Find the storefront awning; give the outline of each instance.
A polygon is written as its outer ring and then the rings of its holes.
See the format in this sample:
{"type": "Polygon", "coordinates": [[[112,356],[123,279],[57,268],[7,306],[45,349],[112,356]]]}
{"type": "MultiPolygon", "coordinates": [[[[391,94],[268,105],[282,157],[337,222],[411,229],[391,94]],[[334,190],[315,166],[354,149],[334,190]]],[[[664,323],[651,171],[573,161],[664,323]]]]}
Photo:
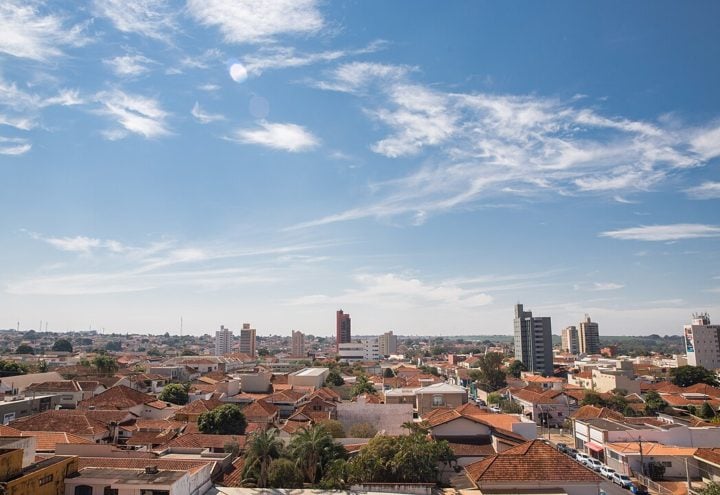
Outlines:
{"type": "Polygon", "coordinates": [[[590,441],[584,444],[589,449],[593,451],[599,452],[604,451],[604,447],[596,442],[590,441]]]}

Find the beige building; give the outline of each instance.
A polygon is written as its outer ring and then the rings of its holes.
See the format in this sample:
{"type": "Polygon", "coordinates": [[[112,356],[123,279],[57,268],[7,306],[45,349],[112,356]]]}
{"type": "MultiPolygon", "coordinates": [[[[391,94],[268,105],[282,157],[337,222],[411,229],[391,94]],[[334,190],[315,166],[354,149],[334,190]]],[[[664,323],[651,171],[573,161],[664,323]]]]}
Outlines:
{"type": "Polygon", "coordinates": [[[561,347],[563,351],[574,355],[579,353],[579,342],[578,331],[575,326],[568,326],[562,330],[561,337],[561,347]]]}
{"type": "Polygon", "coordinates": [[[599,326],[597,322],[592,322],[590,316],[586,315],[584,321],[580,322],[578,334],[579,342],[579,352],[585,354],[600,354],[599,330],[599,326]]]}
{"type": "Polygon", "coordinates": [[[306,357],[304,341],[304,335],[302,332],[293,330],[292,333],[292,356],[296,358],[302,358],[306,357]]]}
{"type": "Polygon", "coordinates": [[[244,323],[240,335],[240,344],[239,351],[252,357],[256,357],[256,329],[250,327],[250,323],[244,323]]]}
{"type": "Polygon", "coordinates": [[[468,390],[461,386],[444,383],[436,383],[428,386],[412,389],[394,389],[385,391],[385,404],[395,404],[414,403],[416,410],[421,417],[434,409],[441,408],[456,408],[468,402],[468,390]]]}
{"type": "Polygon", "coordinates": [[[326,378],[329,373],[329,369],[324,367],[313,367],[311,368],[306,368],[288,375],[288,384],[293,386],[310,387],[314,387],[318,389],[322,387],[326,378]]]}
{"type": "Polygon", "coordinates": [[[388,356],[397,353],[397,336],[394,335],[392,331],[390,331],[385,333],[378,338],[379,350],[379,354],[383,356],[388,356]]]}

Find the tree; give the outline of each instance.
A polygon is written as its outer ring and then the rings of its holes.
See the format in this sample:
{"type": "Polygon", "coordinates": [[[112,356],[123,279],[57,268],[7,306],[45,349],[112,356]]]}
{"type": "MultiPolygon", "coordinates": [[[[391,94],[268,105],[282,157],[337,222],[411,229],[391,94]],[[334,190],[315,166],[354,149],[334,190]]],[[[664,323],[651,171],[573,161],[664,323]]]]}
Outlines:
{"type": "Polygon", "coordinates": [[[188,403],[189,398],[187,390],[181,384],[172,383],[165,386],[159,396],[159,400],[169,402],[178,405],[184,405],[188,403]]]}
{"type": "Polygon", "coordinates": [[[510,365],[507,371],[507,375],[516,378],[520,378],[523,371],[527,371],[527,367],[519,360],[514,360],[510,365]]]}
{"type": "Polygon", "coordinates": [[[388,367],[384,369],[383,373],[383,377],[386,378],[392,378],[395,376],[393,371],[392,368],[388,367]]]}
{"type": "Polygon", "coordinates": [[[100,355],[93,358],[92,365],[97,369],[99,373],[107,374],[111,374],[115,372],[119,369],[116,360],[110,356],[106,355],[100,355]]]}
{"type": "Polygon", "coordinates": [[[268,356],[270,353],[268,349],[266,348],[259,348],[257,352],[258,356],[263,357],[268,356]]]}
{"type": "Polygon", "coordinates": [[[233,440],[224,444],[224,452],[232,454],[233,459],[238,457],[242,450],[237,440],[233,440]]]}
{"type": "Polygon", "coordinates": [[[16,348],[15,353],[18,354],[29,354],[34,355],[34,350],[30,345],[26,344],[21,344],[16,348]]]}
{"type": "Polygon", "coordinates": [[[698,383],[704,383],[716,387],[720,385],[715,373],[701,366],[693,366],[687,365],[671,369],[670,374],[672,379],[672,383],[680,387],[688,387],[698,383]]]}
{"type": "Polygon", "coordinates": [[[268,486],[272,488],[302,488],[303,484],[304,476],[301,469],[296,466],[290,459],[279,458],[271,461],[268,468],[268,486]]]}
{"type": "Polygon", "coordinates": [[[303,472],[306,480],[310,483],[316,483],[323,474],[326,465],[333,460],[344,457],[344,448],[335,442],[335,441],[328,431],[321,425],[316,425],[309,428],[301,428],[292,438],[289,447],[289,452],[303,472]]]}
{"type": "Polygon", "coordinates": [[[106,344],[105,349],[108,351],[112,351],[117,352],[122,351],[122,343],[119,341],[111,341],[106,344]]]}
{"type": "Polygon", "coordinates": [[[420,434],[427,435],[430,430],[430,424],[426,421],[414,422],[416,421],[408,421],[404,423],[403,422],[402,427],[408,430],[412,434],[420,434]]]}
{"type": "Polygon", "coordinates": [[[336,459],[328,464],[326,467],[325,472],[319,484],[319,488],[326,490],[342,490],[347,487],[348,473],[348,462],[344,459],[336,459]]]}
{"type": "Polygon", "coordinates": [[[374,437],[377,433],[377,429],[372,424],[364,422],[360,422],[362,423],[357,423],[351,426],[348,432],[348,438],[370,438],[374,437]]]}
{"type": "Polygon", "coordinates": [[[198,356],[198,354],[197,352],[190,349],[184,348],[181,352],[181,356],[198,356]]]}
{"type": "Polygon", "coordinates": [[[606,403],[604,399],[597,392],[588,390],[586,391],[582,400],[580,404],[582,406],[588,405],[592,405],[596,407],[605,407],[606,403]]]}
{"type": "Polygon", "coordinates": [[[663,479],[666,469],[664,465],[660,462],[651,461],[647,465],[647,475],[654,481],[658,481],[663,479]]]}
{"type": "Polygon", "coordinates": [[[715,417],[715,412],[708,402],[706,401],[705,401],[702,406],[700,410],[700,416],[704,418],[705,419],[711,419],[715,417]]]}
{"type": "Polygon", "coordinates": [[[345,381],[337,370],[331,370],[325,380],[325,385],[335,386],[339,386],[344,385],[345,381]]]}
{"type": "Polygon", "coordinates": [[[57,339],[52,346],[52,350],[56,352],[73,352],[73,347],[70,341],[66,339],[57,339]]]}
{"type": "Polygon", "coordinates": [[[494,392],[487,395],[487,403],[490,404],[499,404],[502,399],[502,396],[498,393],[494,392]]]}
{"type": "Polygon", "coordinates": [[[709,482],[704,489],[701,490],[697,492],[700,495],[720,495],[720,484],[718,484],[714,482],[709,482]]]}
{"type": "Polygon", "coordinates": [[[344,429],[342,425],[339,421],[331,419],[327,419],[320,422],[319,424],[323,426],[331,435],[334,438],[345,438],[345,433],[344,429]]]}
{"type": "Polygon", "coordinates": [[[361,449],[355,457],[348,462],[348,481],[352,483],[366,483],[370,482],[391,483],[429,483],[437,481],[438,473],[438,464],[442,462],[446,464],[452,462],[455,458],[447,442],[430,440],[425,435],[418,433],[399,437],[383,436],[377,436],[370,440],[368,444],[361,449]]]}
{"type": "Polygon", "coordinates": [[[375,394],[377,393],[373,383],[369,381],[366,375],[361,375],[357,377],[356,382],[351,389],[351,393],[353,397],[364,394],[364,393],[375,394]]]}
{"type": "Polygon", "coordinates": [[[659,393],[653,390],[649,390],[644,396],[645,404],[645,410],[646,414],[650,415],[654,415],[665,410],[668,406],[668,403],[664,400],[662,398],[659,393]]]}
{"type": "Polygon", "coordinates": [[[208,434],[236,435],[240,435],[244,434],[247,423],[245,416],[237,405],[233,404],[225,404],[210,411],[201,414],[198,420],[198,428],[201,433],[208,434]]]}
{"type": "Polygon", "coordinates": [[[5,377],[12,376],[23,375],[27,373],[27,369],[24,365],[10,361],[0,360],[0,377],[5,377]]]}
{"type": "Polygon", "coordinates": [[[263,430],[257,431],[251,435],[249,440],[246,444],[246,458],[243,473],[243,478],[246,479],[250,478],[254,479],[257,487],[262,488],[267,487],[269,467],[273,460],[280,458],[282,453],[282,441],[277,438],[277,429],[274,428],[269,430],[263,430]]]}
{"type": "Polygon", "coordinates": [[[487,392],[493,392],[502,388],[507,385],[505,373],[501,369],[503,357],[500,353],[488,353],[476,361],[477,367],[469,372],[470,378],[475,381],[480,389],[487,392]]]}

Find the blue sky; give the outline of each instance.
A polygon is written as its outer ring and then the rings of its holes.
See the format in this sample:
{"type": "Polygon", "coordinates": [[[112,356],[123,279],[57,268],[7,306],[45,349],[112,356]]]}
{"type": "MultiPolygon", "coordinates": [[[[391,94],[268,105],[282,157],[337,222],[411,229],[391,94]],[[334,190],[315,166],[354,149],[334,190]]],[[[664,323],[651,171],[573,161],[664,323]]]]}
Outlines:
{"type": "Polygon", "coordinates": [[[0,243],[0,328],[36,328],[42,319],[53,330],[103,328],[107,331],[177,331],[181,315],[187,333],[250,322],[263,334],[301,330],[320,335],[334,332],[334,310],[342,308],[352,315],[354,333],[449,334],[511,333],[513,303],[552,317],[554,333],[589,313],[605,334],[678,333],[695,310],[720,315],[720,39],[718,2],[696,2],[691,10],[676,2],[506,2],[354,1],[96,0],[82,3],[6,0],[0,4],[0,243]]]}

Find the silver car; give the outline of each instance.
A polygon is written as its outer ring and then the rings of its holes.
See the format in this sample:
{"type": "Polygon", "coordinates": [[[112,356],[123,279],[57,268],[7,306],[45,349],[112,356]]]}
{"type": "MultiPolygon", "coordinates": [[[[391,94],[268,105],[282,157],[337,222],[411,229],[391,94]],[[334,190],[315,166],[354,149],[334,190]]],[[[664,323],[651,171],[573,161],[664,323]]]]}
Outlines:
{"type": "Polygon", "coordinates": [[[614,469],[604,465],[600,467],[600,474],[609,479],[611,479],[613,475],[616,471],[614,469]]]}

